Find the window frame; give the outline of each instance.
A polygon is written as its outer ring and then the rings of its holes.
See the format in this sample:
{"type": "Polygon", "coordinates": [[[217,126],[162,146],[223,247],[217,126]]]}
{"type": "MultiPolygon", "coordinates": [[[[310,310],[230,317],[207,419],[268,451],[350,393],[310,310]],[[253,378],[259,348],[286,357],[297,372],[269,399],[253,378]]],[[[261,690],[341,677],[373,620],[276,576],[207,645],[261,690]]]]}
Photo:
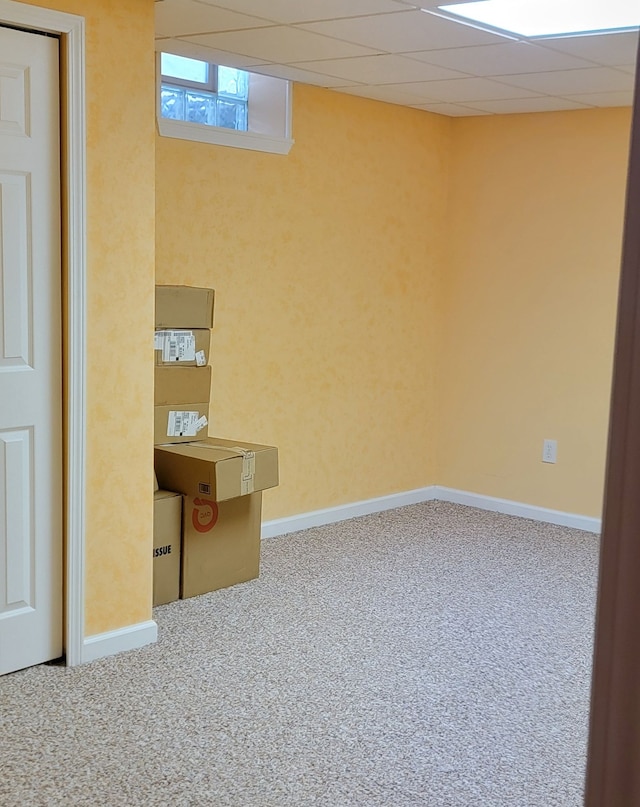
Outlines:
{"type": "MultiPolygon", "coordinates": [[[[169,77],[163,77],[161,71],[161,49],[156,54],[156,118],[158,131],[160,136],[197,142],[245,149],[283,155],[288,154],[294,142],[291,136],[291,111],[292,93],[291,82],[284,79],[277,80],[285,82],[284,93],[285,116],[284,123],[284,136],[266,134],[254,131],[245,131],[161,117],[161,91],[162,83],[179,85],[169,77]]],[[[195,88],[202,85],[198,82],[188,82],[183,86],[195,88]]],[[[250,91],[248,105],[248,115],[251,108],[250,91]]],[[[262,78],[266,78],[260,74],[254,74],[262,78]]],[[[251,71],[247,70],[251,80],[251,71]]]]}
{"type": "MultiPolygon", "coordinates": [[[[192,57],[181,57],[208,64],[208,78],[207,82],[202,82],[195,80],[184,79],[161,73],[161,83],[188,89],[199,89],[205,92],[212,93],[217,93],[218,76],[217,73],[217,65],[213,65],[205,60],[192,57]],[[211,71],[211,67],[216,68],[211,71]]],[[[162,61],[162,52],[160,52],[160,72],[162,61]]],[[[179,54],[171,54],[166,51],[167,55],[180,56],[179,54]]]]}

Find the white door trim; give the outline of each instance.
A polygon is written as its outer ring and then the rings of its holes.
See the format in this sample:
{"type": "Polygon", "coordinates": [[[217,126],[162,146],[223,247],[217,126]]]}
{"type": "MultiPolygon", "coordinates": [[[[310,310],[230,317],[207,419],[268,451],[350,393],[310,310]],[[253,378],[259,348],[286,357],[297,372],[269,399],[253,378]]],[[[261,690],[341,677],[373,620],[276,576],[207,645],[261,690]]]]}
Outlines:
{"type": "Polygon", "coordinates": [[[7,0],[0,0],[0,23],[62,35],[61,52],[65,54],[66,106],[65,110],[66,142],[64,187],[66,196],[67,215],[63,225],[66,229],[67,258],[66,267],[67,286],[65,303],[67,313],[65,363],[66,387],[66,504],[65,531],[66,561],[66,622],[65,637],[66,663],[70,666],[82,663],[84,634],[85,566],[86,361],[86,126],[85,103],[85,23],[82,17],[7,0]]]}

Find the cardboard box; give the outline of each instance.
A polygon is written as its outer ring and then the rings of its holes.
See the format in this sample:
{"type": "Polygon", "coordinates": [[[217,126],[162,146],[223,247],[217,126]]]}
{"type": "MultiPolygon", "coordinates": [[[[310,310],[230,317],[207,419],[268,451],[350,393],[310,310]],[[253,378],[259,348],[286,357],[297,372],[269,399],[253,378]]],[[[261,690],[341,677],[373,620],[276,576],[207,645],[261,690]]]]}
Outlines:
{"type": "Polygon", "coordinates": [[[194,367],[177,370],[173,367],[156,367],[154,389],[154,444],[176,443],[192,441],[207,433],[211,376],[211,367],[198,368],[194,367]]]}
{"type": "Polygon", "coordinates": [[[186,445],[166,445],[155,449],[155,468],[161,486],[176,490],[188,496],[204,496],[214,501],[220,502],[270,488],[278,485],[278,451],[275,447],[210,437],[193,441],[186,445]]]}
{"type": "Polygon", "coordinates": [[[155,321],[156,329],[209,329],[213,327],[214,298],[215,294],[214,289],[183,286],[155,286],[155,321]]]}
{"type": "Polygon", "coordinates": [[[154,446],[169,444],[185,443],[197,440],[199,435],[206,434],[208,423],[209,401],[187,404],[173,404],[154,407],[154,446]]]}
{"type": "Polygon", "coordinates": [[[154,341],[155,364],[161,366],[183,367],[204,366],[209,363],[210,353],[210,329],[169,329],[156,331],[154,341]]]}
{"type": "Polygon", "coordinates": [[[176,493],[157,489],[154,494],[153,551],[153,606],[161,605],[178,599],[180,594],[181,549],[181,536],[183,501],[182,496],[176,493]]]}
{"type": "Polygon", "coordinates": [[[199,368],[195,367],[183,368],[180,372],[173,367],[155,367],[154,384],[154,402],[156,406],[177,405],[184,405],[196,401],[209,401],[211,386],[211,366],[199,368]]]}
{"type": "Polygon", "coordinates": [[[258,578],[260,564],[261,492],[219,503],[203,497],[184,497],[183,534],[180,597],[187,598],[258,578]]]}

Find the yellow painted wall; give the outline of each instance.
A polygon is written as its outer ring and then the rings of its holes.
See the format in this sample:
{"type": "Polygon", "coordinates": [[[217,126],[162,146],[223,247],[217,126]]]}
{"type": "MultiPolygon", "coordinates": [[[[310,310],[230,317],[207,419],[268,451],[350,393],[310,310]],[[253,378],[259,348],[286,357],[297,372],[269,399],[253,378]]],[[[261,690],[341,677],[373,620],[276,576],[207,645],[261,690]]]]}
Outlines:
{"type": "Polygon", "coordinates": [[[86,18],[87,151],[87,287],[88,295],[87,318],[87,391],[86,608],[85,635],[92,635],[151,618],[153,348],[152,343],[154,292],[154,126],[154,0],[46,0],[32,4],[82,16],[86,18]]]}
{"type": "Polygon", "coordinates": [[[426,486],[436,482],[436,281],[448,247],[445,233],[451,119],[296,84],[293,120],[295,144],[287,157],[158,137],[157,144],[157,282],[212,286],[217,290],[216,321],[212,342],[213,386],[210,427],[214,435],[274,444],[280,447],[281,486],[265,495],[264,518],[275,518],[426,486]]]}
{"type": "Polygon", "coordinates": [[[453,124],[449,259],[443,275],[440,368],[440,441],[438,480],[441,485],[597,517],[601,511],[616,303],[621,245],[630,120],[628,108],[460,119],[453,124]],[[542,439],[558,439],[558,464],[541,463],[542,439]]]}

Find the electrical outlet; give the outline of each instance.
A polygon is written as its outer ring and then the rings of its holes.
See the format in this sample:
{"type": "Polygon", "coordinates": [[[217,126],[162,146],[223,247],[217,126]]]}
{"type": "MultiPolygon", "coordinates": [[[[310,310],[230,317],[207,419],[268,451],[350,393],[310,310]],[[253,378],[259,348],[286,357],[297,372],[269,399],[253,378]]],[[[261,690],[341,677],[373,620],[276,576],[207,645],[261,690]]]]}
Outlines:
{"type": "Polygon", "coordinates": [[[557,463],[557,441],[552,439],[544,439],[543,444],[542,461],[546,463],[557,463]]]}

